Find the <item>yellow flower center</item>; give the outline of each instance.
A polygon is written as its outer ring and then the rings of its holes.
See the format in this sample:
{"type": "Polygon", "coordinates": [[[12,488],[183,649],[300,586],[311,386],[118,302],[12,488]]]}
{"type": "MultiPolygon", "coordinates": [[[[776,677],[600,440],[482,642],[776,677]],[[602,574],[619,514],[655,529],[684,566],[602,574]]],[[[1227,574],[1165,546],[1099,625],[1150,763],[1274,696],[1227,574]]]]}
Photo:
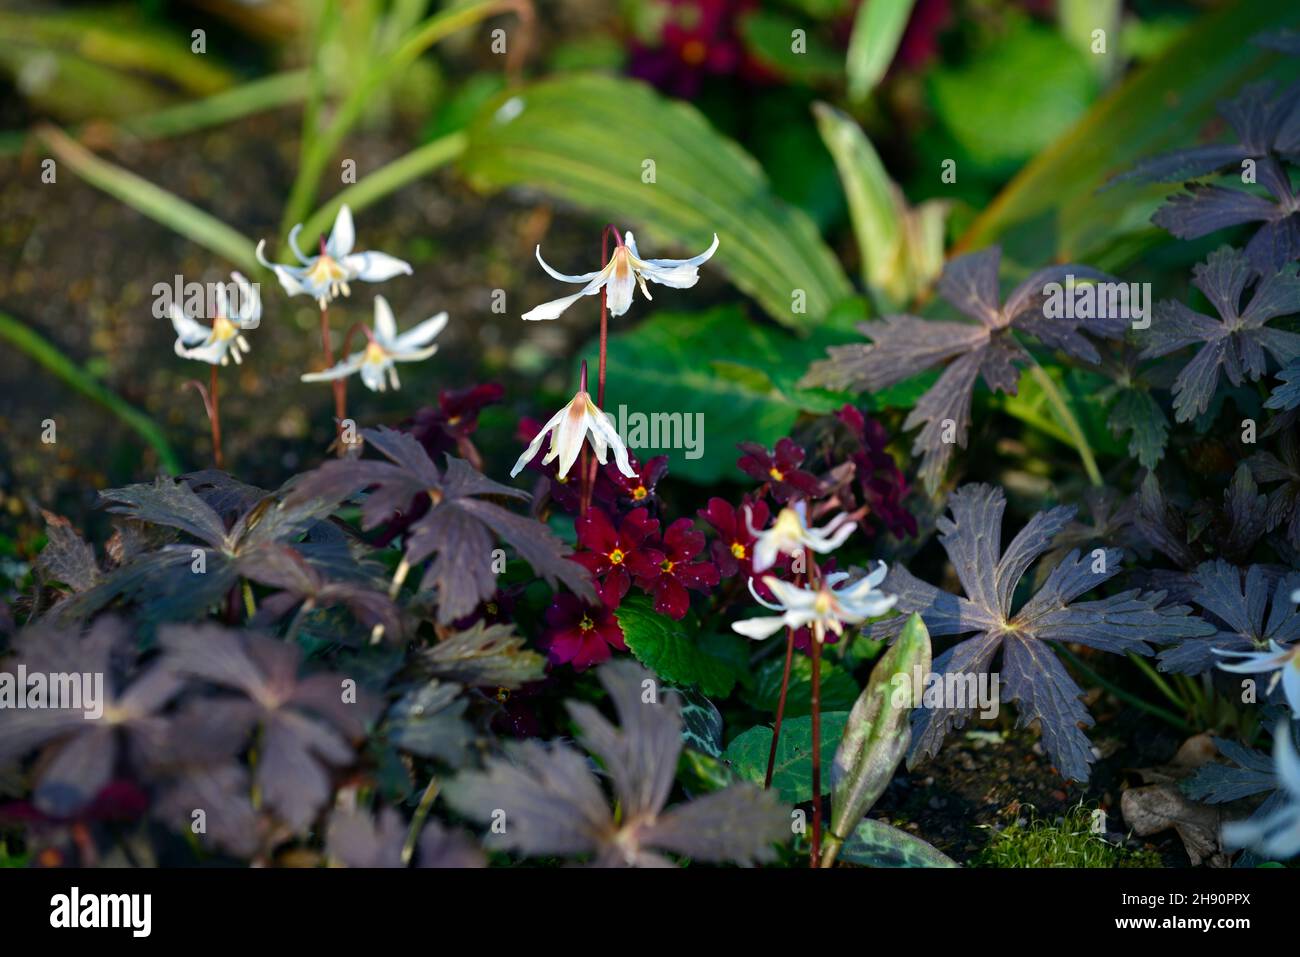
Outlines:
{"type": "Polygon", "coordinates": [[[648,491],[643,485],[639,485],[631,492],[631,497],[635,500],[639,501],[647,497],[648,491]]]}
{"type": "Polygon", "coordinates": [[[773,526],[772,531],[780,538],[786,540],[803,540],[803,526],[798,514],[793,509],[783,508],[773,526]]]}
{"type": "Polygon", "coordinates": [[[321,254],[306,275],[316,283],[323,284],[336,283],[343,279],[346,274],[342,267],[330,256],[321,254]]]}
{"type": "Polygon", "coordinates": [[[607,555],[612,564],[619,564],[624,561],[625,555],[623,551],[616,548],[607,555]]]}
{"type": "Polygon", "coordinates": [[[821,616],[825,616],[836,608],[837,604],[833,595],[827,589],[822,589],[818,594],[814,604],[814,610],[821,616]]]}
{"type": "Polygon", "coordinates": [[[584,615],[579,623],[579,629],[585,632],[594,630],[594,622],[589,616],[584,615]]]}
{"type": "Polygon", "coordinates": [[[211,336],[212,341],[225,341],[236,337],[239,333],[238,328],[228,319],[223,316],[218,316],[213,321],[211,336]]]}
{"type": "Polygon", "coordinates": [[[668,559],[664,559],[660,566],[662,571],[669,574],[675,566],[674,562],[668,559]]]}
{"type": "Polygon", "coordinates": [[[737,542],[731,545],[730,550],[734,558],[739,559],[744,559],[747,553],[746,548],[743,544],[737,542]]]}
{"type": "Polygon", "coordinates": [[[367,364],[378,364],[384,362],[387,356],[386,352],[378,342],[374,341],[370,341],[365,350],[364,361],[367,364]]]}
{"type": "Polygon", "coordinates": [[[769,476],[774,480],[781,483],[784,479],[784,474],[774,466],[769,471],[769,476]]]}

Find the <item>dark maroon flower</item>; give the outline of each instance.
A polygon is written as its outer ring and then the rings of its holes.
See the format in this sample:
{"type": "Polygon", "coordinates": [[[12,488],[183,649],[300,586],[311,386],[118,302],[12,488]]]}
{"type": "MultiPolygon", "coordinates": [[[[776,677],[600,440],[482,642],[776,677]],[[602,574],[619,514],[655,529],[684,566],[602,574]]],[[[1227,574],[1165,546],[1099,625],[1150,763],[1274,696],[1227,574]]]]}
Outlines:
{"type": "Polygon", "coordinates": [[[893,67],[902,66],[911,69],[920,68],[939,55],[939,36],[949,19],[951,12],[951,0],[918,0],[912,12],[899,44],[893,67]]]}
{"type": "Polygon", "coordinates": [[[723,578],[729,578],[743,572],[747,577],[752,575],[752,546],[757,537],[749,528],[762,529],[767,527],[770,516],[768,505],[763,501],[750,501],[747,496],[738,509],[723,499],[714,497],[709,500],[707,507],[696,513],[718,533],[718,538],[711,543],[711,555],[723,578]],[[749,519],[745,517],[749,509],[749,519]]]}
{"type": "Polygon", "coordinates": [[[720,582],[718,568],[707,561],[695,562],[691,561],[704,549],[705,537],[703,533],[694,529],[690,518],[681,518],[671,524],[665,532],[660,546],[664,556],[652,575],[638,576],[637,584],[654,595],[656,611],[675,619],[683,618],[689,608],[689,598],[686,589],[706,592],[720,582]]]}
{"type": "MultiPolygon", "coordinates": [[[[835,414],[837,419],[848,427],[859,444],[859,448],[850,455],[855,467],[855,477],[863,500],[869,507],[871,513],[894,537],[917,536],[917,521],[902,503],[909,492],[906,479],[887,449],[889,437],[883,426],[875,420],[866,418],[856,407],[847,404],[835,414]]],[[[875,532],[872,525],[865,521],[858,524],[869,536],[875,532]]]]}
{"type": "Polygon", "coordinates": [[[477,429],[479,414],[483,408],[501,401],[504,395],[504,388],[495,382],[456,390],[444,390],[440,392],[438,406],[421,408],[401,429],[412,433],[436,462],[441,463],[443,453],[450,452],[473,462],[475,456],[468,453],[466,446],[469,436],[477,429]]]}
{"type": "Polygon", "coordinates": [[[575,596],[567,592],[557,594],[546,614],[548,628],[546,640],[548,656],[553,664],[570,664],[580,672],[611,657],[611,649],[627,651],[622,630],[612,608],[608,603],[605,589],[601,589],[602,602],[595,606],[587,605],[575,596]]]}
{"type": "Polygon", "coordinates": [[[772,453],[758,443],[739,443],[738,447],[745,453],[737,462],[738,467],[747,474],[768,486],[777,503],[784,503],[796,498],[816,498],[822,491],[822,484],[816,477],[800,468],[806,456],[805,450],[788,437],[780,439],[772,453]]]}
{"type": "Polygon", "coordinates": [[[738,75],[751,80],[762,80],[771,76],[771,72],[749,56],[739,33],[739,18],[757,7],[757,0],[665,0],[661,5],[666,11],[657,44],[634,45],[628,72],[675,96],[689,98],[697,95],[710,77],[738,75]]]}
{"type": "Polygon", "coordinates": [[[596,503],[618,509],[647,507],[654,502],[657,484],[668,472],[668,456],[656,456],[643,464],[629,451],[629,459],[636,476],[627,478],[617,468],[607,467],[599,469],[597,481],[593,496],[596,503]]]}
{"type": "Polygon", "coordinates": [[[595,576],[603,579],[606,602],[616,608],[627,593],[633,578],[655,577],[666,555],[655,546],[660,524],[644,509],[638,509],[625,516],[616,529],[611,520],[601,509],[593,507],[575,522],[578,541],[584,550],[569,557],[584,566],[595,576]]]}

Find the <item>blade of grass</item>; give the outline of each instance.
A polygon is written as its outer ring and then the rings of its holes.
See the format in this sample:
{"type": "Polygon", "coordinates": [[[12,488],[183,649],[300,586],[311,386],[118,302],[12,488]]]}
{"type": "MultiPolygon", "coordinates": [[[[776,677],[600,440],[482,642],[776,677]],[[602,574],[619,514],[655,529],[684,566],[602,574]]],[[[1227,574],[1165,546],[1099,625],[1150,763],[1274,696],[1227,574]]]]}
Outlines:
{"type": "Polygon", "coordinates": [[[395,191],[459,157],[467,147],[468,137],[462,130],[439,138],[412,151],[367,175],[355,184],[337,194],[311,216],[305,224],[303,234],[307,236],[317,236],[328,231],[340,207],[346,203],[355,214],[395,191]]]}
{"type": "Polygon", "coordinates": [[[1062,644],[1057,642],[1049,642],[1052,648],[1089,680],[1106,690],[1120,700],[1130,705],[1155,716],[1176,727],[1190,734],[1196,731],[1191,724],[1182,718],[1163,708],[1149,703],[1138,696],[1128,692],[1102,677],[1085,664],[1062,644]]]}
{"type": "Polygon", "coordinates": [[[36,129],[36,134],[59,162],[65,164],[82,179],[149,217],[251,273],[260,268],[253,254],[254,243],[232,228],[206,212],[135,174],[95,155],[55,127],[43,124],[36,129]]]}
{"type": "Polygon", "coordinates": [[[1092,485],[1100,488],[1104,483],[1092,449],[1078,420],[1053,379],[1031,355],[1030,372],[1041,387],[1060,424],[1070,437],[1071,441],[1079,455],[1086,473],[1092,485]]]}
{"type": "Polygon", "coordinates": [[[157,454],[162,469],[169,474],[178,476],[182,471],[179,460],[156,423],[147,415],[127,402],[70,359],[53,344],[23,322],[0,311],[0,337],[34,360],[70,387],[108,409],[137,433],[157,454]]]}
{"type": "MultiPolygon", "coordinates": [[[[522,17],[531,17],[531,6],[527,0],[474,0],[465,5],[442,11],[424,20],[394,52],[372,64],[361,79],[351,86],[329,125],[317,135],[306,136],[298,174],[287,201],[281,228],[283,236],[296,224],[303,221],[316,195],[326,165],[363,114],[374,93],[412,63],[430,47],[456,32],[495,15],[514,9],[522,17]]],[[[289,251],[283,248],[280,253],[286,257],[289,251]]]]}

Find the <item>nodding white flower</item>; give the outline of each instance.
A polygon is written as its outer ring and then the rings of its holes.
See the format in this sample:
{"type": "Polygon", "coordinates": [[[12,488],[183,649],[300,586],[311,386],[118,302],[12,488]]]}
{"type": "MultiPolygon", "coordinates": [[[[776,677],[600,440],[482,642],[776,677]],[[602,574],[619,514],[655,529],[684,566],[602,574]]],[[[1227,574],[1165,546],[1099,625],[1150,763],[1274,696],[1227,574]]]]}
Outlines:
{"type": "Polygon", "coordinates": [[[302,382],[317,382],[341,379],[359,371],[364,384],[372,391],[385,391],[389,385],[395,390],[400,389],[400,381],[395,367],[395,362],[411,362],[425,360],[437,351],[438,345],[429,343],[442,331],[448,320],[448,314],[443,312],[425,320],[406,332],[399,335],[392,310],[384,297],[377,295],[374,301],[374,331],[366,330],[369,342],[365,349],[354,353],[325,371],[301,375],[302,382]]]}
{"type": "Polygon", "coordinates": [[[608,449],[612,447],[618,470],[626,477],[635,478],[636,474],[630,463],[627,450],[611,417],[596,405],[587,391],[586,364],[582,368],[580,389],[571,401],[554,415],[541,429],[518,459],[510,474],[513,478],[533,459],[549,433],[551,437],[549,449],[540,464],[545,465],[559,457],[558,478],[563,479],[576,460],[588,434],[598,462],[603,466],[607,461],[608,449]]]}
{"type": "Polygon", "coordinates": [[[810,625],[816,640],[823,643],[827,632],[842,635],[844,625],[856,625],[883,614],[894,606],[898,596],[884,594],[876,589],[885,579],[888,567],[881,561],[876,570],[855,582],[847,583],[850,576],[846,571],[826,575],[820,588],[814,589],[799,586],[772,576],[764,576],[763,581],[776,598],[776,603],[767,602],[755,590],[752,578],[749,582],[750,592],[758,603],[781,614],[775,617],[763,616],[735,622],[732,626],[737,633],[752,639],[764,639],[787,627],[795,629],[810,625]]]}
{"type": "Polygon", "coordinates": [[[1217,666],[1224,671],[1243,674],[1263,673],[1276,671],[1268,684],[1266,693],[1271,693],[1280,681],[1288,704],[1293,712],[1300,714],[1300,643],[1286,648],[1270,638],[1268,650],[1252,651],[1225,649],[1212,649],[1214,654],[1241,660],[1234,662],[1217,662],[1217,666]]]}
{"type": "Polygon", "coordinates": [[[406,262],[378,251],[354,253],[355,235],[352,213],[346,203],[340,208],[328,239],[321,239],[319,255],[306,257],[297,245],[297,238],[303,227],[300,223],[291,230],[288,240],[291,248],[302,265],[296,266],[271,263],[264,255],[265,240],[259,241],[256,251],[257,261],[273,271],[288,295],[307,294],[316,299],[321,309],[341,294],[346,297],[350,294],[349,283],[356,280],[379,282],[401,274],[412,274],[412,267],[406,262]]]}
{"type": "Polygon", "coordinates": [[[600,271],[579,275],[569,275],[558,272],[542,259],[539,244],[535,256],[546,272],[554,278],[564,282],[585,284],[583,289],[572,295],[544,303],[524,314],[522,318],[530,321],[555,319],[581,297],[598,294],[602,288],[607,288],[607,302],[610,315],[616,317],[626,313],[632,302],[634,288],[637,284],[648,301],[652,297],[646,284],[646,279],[673,288],[690,288],[698,282],[698,267],[712,256],[718,246],[717,234],[706,251],[692,258],[681,260],[640,258],[633,234],[629,231],[625,234],[623,242],[617,245],[608,263],[600,271]]]}
{"type": "Polygon", "coordinates": [[[234,272],[231,277],[240,291],[233,310],[225,286],[220,285],[218,295],[218,310],[210,328],[185,315],[180,305],[172,301],[169,308],[169,317],[178,337],[174,347],[176,354],[181,357],[224,366],[233,358],[237,365],[242,363],[242,355],[250,351],[250,346],[240,330],[244,328],[255,328],[260,320],[261,306],[259,289],[238,272],[234,272]]]}
{"type": "Polygon", "coordinates": [[[1224,824],[1223,835],[1224,844],[1231,847],[1248,847],[1277,860],[1290,858],[1300,854],[1300,759],[1291,743],[1288,724],[1284,720],[1276,729],[1274,743],[1274,760],[1280,787],[1288,799],[1270,813],[1258,818],[1224,824]]]}
{"type": "Polygon", "coordinates": [[[763,531],[753,528],[751,512],[746,507],[746,521],[749,531],[757,539],[754,545],[752,567],[756,573],[770,568],[780,554],[794,554],[806,548],[824,555],[839,547],[857,526],[844,512],[837,515],[819,529],[810,527],[807,520],[807,507],[805,501],[797,501],[791,506],[783,508],[769,529],[763,531]]]}

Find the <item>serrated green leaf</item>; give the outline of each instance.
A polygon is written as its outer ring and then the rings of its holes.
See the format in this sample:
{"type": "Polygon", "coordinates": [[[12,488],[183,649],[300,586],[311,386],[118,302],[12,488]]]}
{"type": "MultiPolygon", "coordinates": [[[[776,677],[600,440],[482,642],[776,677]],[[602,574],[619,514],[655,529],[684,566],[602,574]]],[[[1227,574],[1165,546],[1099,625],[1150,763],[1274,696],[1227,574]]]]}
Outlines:
{"type": "Polygon", "coordinates": [[[837,845],[852,833],[889,783],[911,740],[910,717],[919,678],[922,683],[931,670],[931,644],[928,631],[919,614],[912,613],[898,638],[873,669],[868,685],[852,708],[832,767],[833,813],[826,849],[826,862],[833,860],[837,845]]]}
{"type": "Polygon", "coordinates": [[[692,620],[675,621],[654,611],[652,601],[648,596],[637,594],[625,598],[616,613],[626,644],[635,657],[662,680],[670,684],[696,687],[707,696],[724,697],[731,692],[737,677],[730,663],[709,653],[701,644],[687,623],[692,620]]]}
{"type": "Polygon", "coordinates": [[[1112,406],[1108,424],[1116,438],[1130,432],[1129,454],[1137,458],[1144,468],[1154,469],[1163,456],[1168,436],[1169,421],[1160,405],[1148,391],[1133,389],[1121,391],[1112,406]]]}
{"type": "MultiPolygon", "coordinates": [[[[812,720],[811,715],[783,720],[772,781],[772,785],[786,802],[794,804],[812,800],[812,720]]],[[[761,786],[764,782],[773,733],[769,726],[755,726],[738,735],[725,750],[723,756],[740,777],[761,786]]],[[[821,739],[822,789],[824,793],[829,790],[829,769],[848,718],[848,711],[821,713],[821,739]]]]}
{"type": "Polygon", "coordinates": [[[761,168],[742,148],[717,132],[693,106],[665,99],[643,83],[607,76],[572,73],[493,98],[469,127],[469,145],[460,166],[476,186],[486,190],[528,185],[647,234],[639,246],[645,255],[668,256],[705,249],[715,232],[721,243],[709,266],[725,272],[736,286],[756,299],[774,320],[796,329],[812,330],[837,302],[853,294],[848,279],[808,216],[776,198],[761,168]],[[797,289],[806,295],[806,313],[795,313],[792,298],[797,289]],[[645,181],[647,160],[654,162],[654,182],[645,181]]]}
{"type": "Polygon", "coordinates": [[[872,819],[864,819],[839,851],[838,858],[843,861],[870,867],[914,868],[955,868],[961,866],[929,843],[889,824],[872,819]]]}
{"type": "MultiPolygon", "coordinates": [[[[820,670],[820,703],[823,710],[835,711],[850,709],[857,698],[859,689],[851,674],[823,657],[820,670]]],[[[744,695],[744,700],[757,710],[772,713],[776,712],[784,668],[784,654],[766,662],[760,669],[756,677],[753,689],[744,695]]],[[[811,659],[803,655],[796,655],[792,661],[785,711],[785,717],[808,716],[811,712],[811,659]]]]}

